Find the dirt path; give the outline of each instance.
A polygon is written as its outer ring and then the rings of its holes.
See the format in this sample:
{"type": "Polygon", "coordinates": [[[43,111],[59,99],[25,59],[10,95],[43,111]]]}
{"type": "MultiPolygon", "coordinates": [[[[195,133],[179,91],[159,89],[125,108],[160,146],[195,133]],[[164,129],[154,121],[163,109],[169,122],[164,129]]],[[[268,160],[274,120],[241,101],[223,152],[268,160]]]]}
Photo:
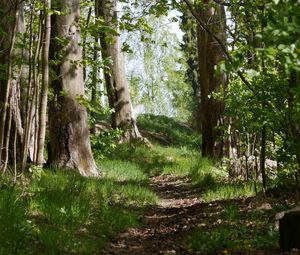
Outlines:
{"type": "Polygon", "coordinates": [[[111,242],[103,253],[104,255],[113,254],[139,255],[170,254],[185,254],[189,253],[182,246],[182,242],[187,232],[202,222],[208,223],[210,219],[207,216],[207,208],[203,214],[203,206],[208,207],[198,199],[200,191],[190,185],[188,179],[171,175],[163,175],[151,178],[151,188],[162,198],[159,204],[148,211],[143,216],[143,227],[130,229],[126,232],[119,235],[116,239],[111,242]]]}
{"type": "MultiPolygon", "coordinates": [[[[150,187],[162,198],[159,204],[145,211],[142,216],[143,226],[138,228],[132,228],[118,236],[108,244],[107,248],[103,251],[102,255],[156,255],[160,254],[167,255],[184,255],[201,254],[189,251],[183,245],[185,239],[188,233],[196,227],[199,226],[209,229],[223,223],[221,213],[229,203],[237,205],[246,215],[249,208],[249,202],[251,198],[247,199],[218,201],[209,203],[205,203],[199,199],[201,191],[190,184],[188,178],[169,175],[162,175],[151,178],[150,187]]],[[[251,250],[247,251],[237,251],[233,254],[246,255],[277,255],[281,253],[277,250],[251,250]]]]}

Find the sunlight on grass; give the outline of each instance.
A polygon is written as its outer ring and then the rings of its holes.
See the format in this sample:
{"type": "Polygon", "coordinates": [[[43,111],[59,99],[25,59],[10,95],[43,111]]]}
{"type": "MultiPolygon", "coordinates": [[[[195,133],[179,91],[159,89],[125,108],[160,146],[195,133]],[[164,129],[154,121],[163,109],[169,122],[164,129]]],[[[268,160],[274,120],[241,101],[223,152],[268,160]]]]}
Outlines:
{"type": "Polygon", "coordinates": [[[155,134],[162,137],[167,141],[169,146],[178,147],[186,146],[192,149],[198,150],[200,151],[200,136],[197,132],[187,125],[183,123],[176,121],[172,118],[164,116],[157,116],[150,114],[143,114],[138,117],[137,121],[139,128],[150,133],[155,134]]]}
{"type": "Polygon", "coordinates": [[[156,149],[157,151],[166,156],[166,157],[172,164],[164,166],[163,170],[162,171],[163,174],[175,174],[179,176],[185,176],[189,175],[190,169],[194,167],[195,163],[195,158],[196,160],[199,156],[199,155],[196,151],[190,150],[184,147],[185,148],[178,148],[172,147],[164,148],[157,146],[156,149]]]}
{"type": "Polygon", "coordinates": [[[189,176],[191,179],[193,184],[200,186],[207,185],[211,183],[212,182],[208,179],[210,178],[214,180],[214,179],[219,177],[220,173],[214,166],[212,161],[206,158],[200,158],[202,159],[198,159],[190,169],[189,176]]]}
{"type": "MultiPolygon", "coordinates": [[[[123,144],[116,147],[114,152],[110,154],[107,158],[108,161],[113,160],[128,162],[135,165],[138,169],[147,176],[152,176],[160,174],[165,166],[172,166],[173,162],[165,154],[161,154],[160,152],[156,150],[157,147],[155,146],[151,148],[144,146],[135,146],[123,144]]],[[[100,168],[102,162],[100,160],[100,168]]],[[[104,164],[104,172],[105,170],[105,163],[104,164]]],[[[126,169],[123,170],[126,171],[126,169]]],[[[107,163],[110,164],[112,163],[107,163]]]]}
{"type": "Polygon", "coordinates": [[[222,184],[218,183],[220,184],[215,184],[214,188],[206,190],[201,196],[201,198],[205,201],[212,201],[217,200],[228,199],[243,198],[255,195],[255,191],[253,183],[227,183],[229,184],[223,183],[222,184]]]}
{"type": "MultiPolygon", "coordinates": [[[[50,249],[55,249],[57,252],[74,250],[78,252],[93,252],[102,248],[108,238],[114,233],[130,226],[136,225],[137,221],[137,216],[128,210],[121,210],[108,205],[120,202],[113,196],[113,192],[117,194],[122,192],[122,188],[110,181],[83,178],[77,174],[60,171],[56,173],[45,171],[39,177],[34,179],[30,187],[31,196],[30,209],[30,213],[34,227],[34,231],[38,238],[38,242],[50,249]],[[105,228],[100,227],[105,225],[105,228]]],[[[130,197],[127,201],[131,201],[130,197]]]]}
{"type": "Polygon", "coordinates": [[[158,200],[158,196],[147,188],[140,186],[130,184],[122,186],[118,189],[117,189],[120,200],[123,204],[128,205],[133,205],[137,206],[142,205],[146,206],[149,205],[156,204],[158,200]]]}
{"type": "Polygon", "coordinates": [[[203,190],[201,197],[204,201],[209,201],[247,197],[255,195],[255,188],[253,182],[237,182],[235,181],[229,182],[228,178],[228,174],[227,170],[220,167],[215,167],[212,161],[206,158],[200,158],[192,167],[191,165],[189,176],[191,179],[192,183],[203,190]]]}
{"type": "Polygon", "coordinates": [[[111,160],[105,159],[106,160],[101,160],[101,162],[99,162],[99,168],[101,169],[103,177],[107,179],[110,179],[121,182],[124,181],[131,181],[144,182],[148,180],[148,179],[144,172],[135,164],[128,161],[115,160],[111,160]]]}
{"type": "Polygon", "coordinates": [[[105,166],[105,174],[109,179],[84,178],[75,172],[60,170],[48,170],[34,169],[33,175],[24,187],[19,184],[12,186],[0,181],[0,254],[39,254],[41,249],[50,254],[94,254],[100,251],[111,237],[127,228],[139,225],[139,216],[136,211],[136,207],[142,208],[156,203],[158,199],[154,193],[141,183],[147,180],[142,171],[132,164],[117,161],[105,166]]]}

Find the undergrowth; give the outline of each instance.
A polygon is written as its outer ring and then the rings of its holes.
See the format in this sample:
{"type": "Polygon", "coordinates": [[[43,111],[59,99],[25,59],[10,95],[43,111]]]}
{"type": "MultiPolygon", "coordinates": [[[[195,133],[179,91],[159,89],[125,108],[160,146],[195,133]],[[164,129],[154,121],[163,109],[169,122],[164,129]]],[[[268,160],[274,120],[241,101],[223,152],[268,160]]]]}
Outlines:
{"type": "MultiPolygon", "coordinates": [[[[119,136],[119,131],[106,130],[100,137],[95,136],[91,139],[98,166],[101,171],[102,179],[85,178],[72,171],[32,168],[32,176],[28,176],[14,186],[4,179],[0,180],[0,254],[97,254],[105,247],[107,241],[120,232],[132,227],[140,225],[139,212],[158,201],[158,196],[149,189],[149,177],[164,174],[170,174],[189,177],[192,185],[199,188],[199,198],[208,203],[215,201],[228,201],[254,195],[254,187],[252,183],[230,180],[226,169],[215,166],[215,162],[205,158],[200,158],[200,136],[188,126],[166,117],[149,115],[144,115],[139,118],[139,127],[151,137],[161,137],[169,144],[160,144],[158,140],[154,139],[151,147],[140,144],[115,144],[119,136]]],[[[189,250],[208,254],[216,252],[228,253],[232,250],[252,249],[256,247],[271,247],[277,239],[277,231],[264,224],[268,215],[242,214],[238,207],[228,203],[221,214],[222,223],[198,228],[186,239],[185,245],[189,250]],[[248,222],[248,226],[240,222],[242,218],[248,222]],[[255,221],[259,225],[252,225],[255,221]]]]}

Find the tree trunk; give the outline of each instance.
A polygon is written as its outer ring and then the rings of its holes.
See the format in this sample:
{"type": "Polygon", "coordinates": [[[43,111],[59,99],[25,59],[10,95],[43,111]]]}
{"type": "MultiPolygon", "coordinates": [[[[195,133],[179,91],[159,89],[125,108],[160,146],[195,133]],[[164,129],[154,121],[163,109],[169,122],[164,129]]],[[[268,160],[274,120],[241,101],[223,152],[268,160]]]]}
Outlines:
{"type": "Polygon", "coordinates": [[[46,129],[47,107],[48,94],[49,76],[49,51],[51,31],[51,18],[49,13],[51,6],[51,0],[45,0],[44,5],[44,11],[45,15],[44,28],[43,45],[42,68],[42,84],[40,104],[39,111],[39,122],[38,137],[37,156],[36,163],[41,166],[44,162],[44,155],[45,139],[46,129]]]}
{"type": "MultiPolygon", "coordinates": [[[[124,132],[121,142],[127,142],[133,139],[138,139],[142,137],[139,132],[134,118],[132,112],[132,105],[129,90],[129,85],[126,76],[123,55],[121,51],[121,46],[120,37],[110,32],[100,32],[100,39],[102,50],[102,55],[104,59],[111,59],[111,63],[109,66],[109,70],[105,70],[105,80],[108,96],[110,108],[114,110],[112,114],[112,128],[121,128],[124,132]]],[[[119,31],[117,17],[117,12],[116,8],[117,2],[116,0],[95,0],[97,5],[97,15],[103,19],[107,25],[118,33],[119,31]]]]}
{"type": "Polygon", "coordinates": [[[199,68],[197,42],[197,22],[193,18],[192,14],[188,11],[184,11],[182,14],[180,27],[184,34],[183,39],[183,43],[181,44],[181,48],[184,53],[186,57],[187,66],[186,75],[186,82],[192,87],[193,91],[193,112],[195,124],[197,129],[201,130],[201,121],[199,112],[201,100],[201,92],[199,80],[199,68]]]}
{"type": "MultiPolygon", "coordinates": [[[[98,61],[98,38],[96,35],[94,43],[93,55],[93,59],[94,63],[92,73],[92,84],[91,99],[91,103],[95,106],[97,102],[98,82],[99,71],[98,70],[99,68],[97,63],[98,61]]],[[[96,114],[94,111],[90,113],[93,120],[93,125],[91,131],[91,132],[94,136],[96,133],[96,124],[95,122],[96,118],[96,114]]]]}
{"type": "Polygon", "coordinates": [[[33,37],[34,15],[33,10],[30,19],[30,29],[29,27],[30,35],[29,49],[30,47],[29,59],[28,86],[26,98],[27,102],[26,103],[27,107],[26,112],[24,123],[25,123],[23,144],[21,166],[22,173],[25,169],[28,157],[32,161],[34,161],[34,151],[35,141],[36,135],[35,137],[36,128],[34,124],[35,122],[37,110],[36,108],[37,102],[37,98],[39,91],[39,65],[40,53],[42,42],[41,44],[42,36],[42,21],[40,18],[38,29],[39,33],[38,34],[38,39],[34,54],[32,50],[33,42],[32,35],[33,37]]]}
{"type": "Polygon", "coordinates": [[[0,42],[0,64],[1,68],[0,79],[0,168],[2,164],[2,159],[3,151],[6,155],[5,158],[7,157],[9,149],[5,146],[10,143],[5,143],[5,138],[10,136],[5,132],[10,132],[10,128],[8,131],[5,127],[9,127],[8,121],[12,119],[7,115],[8,109],[12,109],[9,106],[10,101],[9,97],[11,93],[11,83],[13,79],[13,66],[12,62],[14,45],[16,37],[18,15],[19,11],[19,4],[17,0],[8,2],[3,0],[1,0],[0,3],[1,16],[0,21],[0,25],[4,32],[5,33],[1,33],[0,42]],[[7,16],[13,17],[12,19],[8,19],[7,16]]]}
{"type": "Polygon", "coordinates": [[[93,157],[90,144],[89,131],[87,120],[87,109],[76,100],[84,95],[83,67],[79,64],[82,59],[82,51],[79,45],[80,41],[79,21],[80,15],[80,0],[62,0],[60,1],[55,1],[55,6],[52,6],[53,9],[63,13],[60,15],[52,15],[51,23],[52,23],[51,35],[52,40],[50,46],[51,59],[56,61],[53,67],[57,77],[52,81],[51,86],[54,92],[54,98],[50,101],[49,106],[50,156],[49,160],[50,164],[55,166],[78,170],[83,176],[97,176],[98,172],[93,157]],[[64,40],[57,40],[62,38],[64,40]]]}
{"type": "MultiPolygon", "coordinates": [[[[225,59],[224,53],[219,43],[198,24],[197,34],[198,42],[199,72],[200,74],[201,102],[200,110],[202,131],[202,155],[206,157],[217,158],[221,158],[223,155],[223,144],[229,144],[222,142],[223,136],[222,132],[216,128],[222,123],[222,114],[224,110],[224,103],[211,97],[213,92],[218,92],[221,85],[226,86],[227,84],[227,78],[225,73],[215,74],[215,66],[221,61],[225,59]]],[[[205,5],[201,8],[198,8],[198,13],[202,20],[219,39],[226,45],[226,23],[224,7],[217,5],[214,8],[209,6],[213,2],[210,0],[204,0],[205,5]]]]}
{"type": "Polygon", "coordinates": [[[263,191],[265,195],[266,194],[267,186],[267,178],[265,165],[266,157],[266,143],[267,133],[266,125],[263,125],[261,135],[261,144],[260,161],[260,168],[262,176],[263,191]]]}

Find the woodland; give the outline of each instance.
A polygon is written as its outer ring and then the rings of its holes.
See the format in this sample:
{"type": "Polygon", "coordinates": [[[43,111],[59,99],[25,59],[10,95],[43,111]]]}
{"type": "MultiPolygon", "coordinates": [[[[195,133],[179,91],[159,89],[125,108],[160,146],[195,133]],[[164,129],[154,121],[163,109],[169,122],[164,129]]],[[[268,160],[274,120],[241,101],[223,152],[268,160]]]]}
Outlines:
{"type": "Polygon", "coordinates": [[[0,0],[0,254],[151,254],[300,254],[300,182],[300,0],[31,0],[0,0]]]}

